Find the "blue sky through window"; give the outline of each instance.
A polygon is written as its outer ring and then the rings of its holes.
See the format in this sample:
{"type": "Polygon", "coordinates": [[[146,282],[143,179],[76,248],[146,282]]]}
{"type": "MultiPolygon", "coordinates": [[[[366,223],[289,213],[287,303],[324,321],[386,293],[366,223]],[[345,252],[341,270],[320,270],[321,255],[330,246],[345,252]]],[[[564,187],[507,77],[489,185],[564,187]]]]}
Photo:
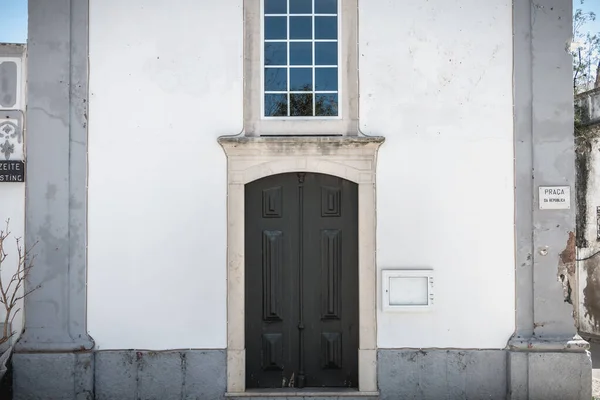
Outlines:
{"type": "Polygon", "coordinates": [[[0,24],[0,43],[26,43],[27,37],[27,0],[0,0],[0,8],[2,16],[2,21],[0,24]]]}

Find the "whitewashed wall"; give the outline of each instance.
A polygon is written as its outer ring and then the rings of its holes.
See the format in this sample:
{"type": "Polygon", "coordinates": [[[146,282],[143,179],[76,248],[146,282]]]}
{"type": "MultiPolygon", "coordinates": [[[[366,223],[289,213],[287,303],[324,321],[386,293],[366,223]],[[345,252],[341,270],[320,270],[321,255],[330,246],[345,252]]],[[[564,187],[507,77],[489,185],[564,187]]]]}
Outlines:
{"type": "Polygon", "coordinates": [[[242,128],[242,2],[238,0],[201,1],[183,0],[168,2],[158,0],[90,1],[89,202],[89,257],[88,328],[99,349],[122,348],[224,348],[226,344],[226,303],[226,158],[216,139],[219,135],[239,133],[242,128]]]}
{"type": "MultiPolygon", "coordinates": [[[[25,198],[25,183],[13,183],[2,182],[0,186],[0,230],[6,231],[6,222],[9,221],[9,227],[10,235],[5,243],[6,259],[2,265],[2,279],[6,286],[17,269],[18,265],[17,238],[21,238],[21,246],[24,246],[25,198]]],[[[0,63],[6,62],[15,63],[17,68],[17,95],[15,99],[16,103],[5,107],[0,104],[0,122],[9,121],[14,123],[19,120],[19,124],[24,124],[22,113],[25,109],[26,99],[26,48],[18,45],[0,45],[0,63]]],[[[23,324],[23,313],[21,309],[16,315],[13,321],[12,328],[17,334],[14,339],[20,335],[23,324]]],[[[20,144],[13,140],[15,152],[10,156],[14,160],[24,160],[24,142],[20,144]]],[[[6,314],[4,306],[0,304],[0,323],[4,322],[6,314]]],[[[17,308],[22,308],[22,301],[19,301],[17,308]]],[[[4,155],[0,154],[0,158],[4,159],[4,155]]]]}
{"type": "Polygon", "coordinates": [[[426,313],[378,313],[378,345],[383,348],[406,347],[439,347],[502,348],[514,330],[513,138],[512,99],[512,10],[510,0],[438,0],[408,2],[383,0],[361,0],[360,5],[360,108],[361,128],[366,134],[386,136],[386,142],[381,148],[378,169],[378,232],[377,259],[379,268],[433,268],[435,272],[435,311],[426,313]]]}
{"type": "MultiPolygon", "coordinates": [[[[107,1],[90,3],[89,258],[88,327],[99,348],[224,348],[226,343],[225,242],[225,158],[215,139],[220,135],[238,133],[242,127],[242,0],[222,0],[215,2],[180,0],[168,3],[157,0],[107,1]]],[[[512,12],[509,0],[432,0],[425,2],[362,0],[360,4],[360,117],[363,132],[387,137],[380,154],[378,181],[378,268],[434,267],[436,274],[436,310],[427,314],[379,313],[378,338],[379,347],[504,347],[514,328],[512,60],[512,12]]]]}

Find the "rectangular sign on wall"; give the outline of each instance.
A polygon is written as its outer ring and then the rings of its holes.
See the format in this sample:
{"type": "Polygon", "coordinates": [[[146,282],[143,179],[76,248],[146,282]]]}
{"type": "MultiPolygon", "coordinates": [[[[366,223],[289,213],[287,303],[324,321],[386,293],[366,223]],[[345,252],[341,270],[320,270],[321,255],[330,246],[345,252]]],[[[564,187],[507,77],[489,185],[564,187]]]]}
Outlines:
{"type": "Polygon", "coordinates": [[[541,210],[554,209],[570,209],[571,198],[570,193],[570,186],[539,186],[539,207],[541,210]]]}
{"type": "Polygon", "coordinates": [[[0,160],[0,183],[11,182],[25,182],[25,165],[23,161],[15,160],[0,160]]]}

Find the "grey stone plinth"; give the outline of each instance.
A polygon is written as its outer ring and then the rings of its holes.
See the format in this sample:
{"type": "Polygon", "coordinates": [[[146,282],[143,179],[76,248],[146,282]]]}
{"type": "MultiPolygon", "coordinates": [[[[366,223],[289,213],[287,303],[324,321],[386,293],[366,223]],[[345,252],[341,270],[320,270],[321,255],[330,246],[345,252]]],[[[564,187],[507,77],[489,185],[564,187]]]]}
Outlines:
{"type": "Polygon", "coordinates": [[[121,350],[72,353],[17,353],[13,356],[15,400],[53,399],[68,400],[140,400],[198,400],[205,399],[218,400],[224,397],[226,389],[226,356],[224,350],[145,351],[121,350]]]}
{"type": "Polygon", "coordinates": [[[226,387],[226,358],[224,350],[187,350],[185,351],[101,351],[96,353],[96,366],[95,375],[97,400],[121,399],[125,400],[150,399],[164,400],[173,399],[195,400],[200,399],[223,399],[226,387]]]}
{"type": "Polygon", "coordinates": [[[588,400],[592,398],[592,372],[591,357],[589,351],[582,352],[509,352],[509,390],[508,399],[513,400],[539,399],[552,400],[588,400]]]}
{"type": "Polygon", "coordinates": [[[243,400],[379,400],[379,396],[337,396],[333,395],[313,396],[271,396],[260,396],[235,396],[227,397],[228,399],[243,400]]]}
{"type": "Polygon", "coordinates": [[[93,378],[94,368],[94,355],[90,352],[83,352],[79,353],[13,353],[13,400],[37,400],[60,399],[93,400],[94,382],[93,378]]]}
{"type": "Polygon", "coordinates": [[[507,391],[506,372],[506,350],[460,350],[426,349],[422,350],[408,349],[402,349],[396,350],[386,349],[378,351],[378,371],[380,396],[381,400],[407,399],[505,399],[507,391]]]}

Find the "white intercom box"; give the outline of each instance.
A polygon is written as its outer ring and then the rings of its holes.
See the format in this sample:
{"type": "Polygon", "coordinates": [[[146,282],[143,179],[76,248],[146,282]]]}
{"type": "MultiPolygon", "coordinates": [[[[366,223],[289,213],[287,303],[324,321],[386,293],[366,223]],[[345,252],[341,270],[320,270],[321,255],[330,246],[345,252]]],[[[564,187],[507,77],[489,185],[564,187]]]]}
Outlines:
{"type": "Polygon", "coordinates": [[[434,301],[434,275],[432,270],[416,270],[386,269],[382,271],[382,307],[384,311],[408,311],[429,310],[433,307],[434,301]]]}

